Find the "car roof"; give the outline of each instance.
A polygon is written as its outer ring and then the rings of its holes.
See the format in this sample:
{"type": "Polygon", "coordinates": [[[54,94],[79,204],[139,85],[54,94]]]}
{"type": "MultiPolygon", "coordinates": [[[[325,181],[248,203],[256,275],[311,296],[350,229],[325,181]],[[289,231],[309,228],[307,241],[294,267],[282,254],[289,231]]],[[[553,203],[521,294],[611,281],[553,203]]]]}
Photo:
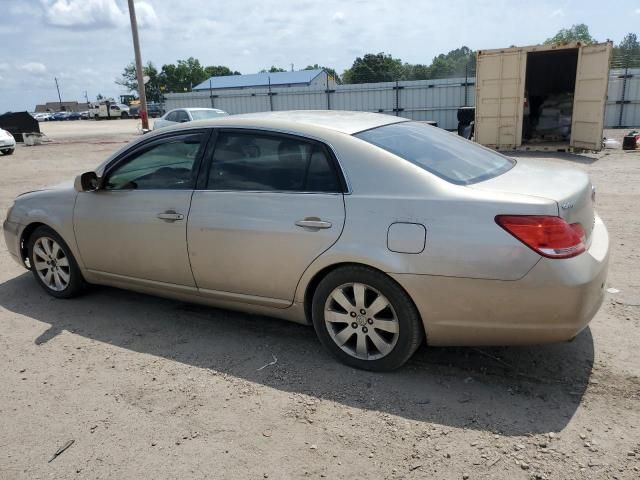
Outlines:
{"type": "MultiPolygon", "coordinates": [[[[379,113],[327,110],[300,110],[292,111],[263,112],[235,115],[211,119],[190,122],[188,127],[202,126],[235,127],[277,129],[312,134],[319,129],[324,130],[331,130],[351,135],[355,133],[385,125],[408,121],[408,119],[379,113]]],[[[182,125],[173,127],[173,129],[188,128],[182,125]]]]}
{"type": "Polygon", "coordinates": [[[214,108],[193,107],[184,107],[182,108],[177,108],[173,109],[166,113],[179,110],[190,111],[211,111],[227,113],[222,110],[214,108]]]}

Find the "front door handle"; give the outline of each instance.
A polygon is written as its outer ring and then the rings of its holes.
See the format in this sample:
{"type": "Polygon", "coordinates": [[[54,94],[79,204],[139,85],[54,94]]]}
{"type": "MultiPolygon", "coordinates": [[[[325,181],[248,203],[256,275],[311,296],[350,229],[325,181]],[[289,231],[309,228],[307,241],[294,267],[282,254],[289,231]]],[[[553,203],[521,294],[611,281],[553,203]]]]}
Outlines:
{"type": "Polygon", "coordinates": [[[176,212],[177,211],[172,210],[168,210],[166,211],[158,214],[157,217],[158,218],[167,222],[173,222],[184,219],[184,215],[176,212]]]}
{"type": "Polygon", "coordinates": [[[331,228],[332,225],[331,222],[323,221],[316,217],[310,217],[303,220],[299,220],[295,222],[296,225],[303,228],[318,229],[326,229],[331,228]]]}

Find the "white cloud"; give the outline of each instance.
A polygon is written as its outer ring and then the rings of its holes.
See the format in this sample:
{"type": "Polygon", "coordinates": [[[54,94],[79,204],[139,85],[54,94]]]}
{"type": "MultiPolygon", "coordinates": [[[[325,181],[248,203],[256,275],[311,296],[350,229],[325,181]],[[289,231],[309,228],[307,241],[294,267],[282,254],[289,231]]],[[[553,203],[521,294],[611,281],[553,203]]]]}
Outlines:
{"type": "Polygon", "coordinates": [[[636,14],[640,14],[640,8],[639,8],[635,10],[635,12],[636,14]]]}
{"type": "Polygon", "coordinates": [[[140,28],[153,27],[158,25],[158,18],[154,9],[152,5],[146,2],[136,2],[135,5],[137,22],[140,28]]]}
{"type": "Polygon", "coordinates": [[[0,63],[0,72],[3,71],[7,71],[9,69],[9,65],[6,63],[0,63]]]}
{"type": "Polygon", "coordinates": [[[344,24],[346,20],[346,17],[344,13],[340,11],[336,11],[338,12],[335,12],[332,18],[332,20],[336,23],[340,24],[344,24]]]}
{"type": "MultiPolygon", "coordinates": [[[[121,9],[116,0],[41,0],[45,15],[45,20],[48,24],[60,27],[73,28],[104,28],[123,27],[129,24],[128,8],[121,9]]],[[[137,22],[140,28],[156,26],[158,22],[158,18],[152,6],[146,2],[135,2],[137,22]]]]}
{"type": "Polygon", "coordinates": [[[550,17],[562,17],[565,15],[563,9],[560,8],[555,10],[550,14],[550,17]]]}
{"type": "Polygon", "coordinates": [[[29,62],[19,66],[18,69],[27,73],[31,75],[37,76],[41,76],[47,74],[47,69],[45,65],[41,63],[37,62],[29,62]]]}

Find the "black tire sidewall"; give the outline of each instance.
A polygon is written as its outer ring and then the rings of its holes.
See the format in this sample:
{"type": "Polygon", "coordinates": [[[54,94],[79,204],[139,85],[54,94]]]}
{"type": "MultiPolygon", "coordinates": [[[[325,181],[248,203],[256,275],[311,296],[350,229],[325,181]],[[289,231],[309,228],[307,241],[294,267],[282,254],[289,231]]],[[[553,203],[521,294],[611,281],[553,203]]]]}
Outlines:
{"type": "Polygon", "coordinates": [[[339,268],[328,274],[320,283],[315,291],[312,302],[312,319],[315,330],[321,343],[335,357],[344,363],[356,368],[374,371],[389,371],[400,367],[411,357],[423,339],[424,331],[418,312],[410,298],[402,288],[394,281],[380,272],[366,267],[353,266],[339,268]],[[352,282],[363,283],[376,289],[390,301],[397,316],[399,324],[399,337],[393,350],[383,358],[375,360],[363,360],[352,357],[335,344],[328,331],[324,319],[324,306],[329,295],[337,286],[352,282]]]}
{"type": "Polygon", "coordinates": [[[39,285],[50,295],[57,298],[71,298],[79,294],[82,290],[84,286],[84,281],[81,273],[74,256],[65,241],[52,229],[46,226],[41,226],[34,231],[29,238],[28,243],[28,257],[32,272],[39,285]],[[69,265],[70,281],[65,289],[61,291],[56,291],[49,288],[42,280],[39,276],[34,267],[33,247],[36,241],[43,237],[51,238],[57,242],[69,261],[69,265]]]}

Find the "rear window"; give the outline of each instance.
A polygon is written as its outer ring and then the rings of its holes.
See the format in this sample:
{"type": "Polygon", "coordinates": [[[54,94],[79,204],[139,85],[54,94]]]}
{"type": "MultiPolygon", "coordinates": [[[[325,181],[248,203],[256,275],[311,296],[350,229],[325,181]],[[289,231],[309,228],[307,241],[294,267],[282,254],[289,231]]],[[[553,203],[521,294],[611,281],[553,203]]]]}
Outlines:
{"type": "Polygon", "coordinates": [[[468,185],[495,177],[511,169],[515,164],[514,160],[439,128],[416,122],[404,122],[383,126],[357,133],[355,136],[392,153],[426,170],[451,183],[459,185],[468,185]]]}

